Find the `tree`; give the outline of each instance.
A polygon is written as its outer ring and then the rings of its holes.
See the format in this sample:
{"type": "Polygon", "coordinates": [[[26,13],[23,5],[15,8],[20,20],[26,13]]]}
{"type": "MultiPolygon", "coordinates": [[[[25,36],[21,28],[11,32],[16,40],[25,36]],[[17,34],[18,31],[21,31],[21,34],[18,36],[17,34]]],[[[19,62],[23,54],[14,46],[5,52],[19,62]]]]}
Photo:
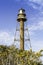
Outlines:
{"type": "Polygon", "coordinates": [[[41,60],[40,57],[43,56],[42,51],[43,53],[43,50],[37,51],[39,52],[33,52],[31,48],[29,51],[27,50],[22,51],[24,50],[20,50],[14,47],[16,46],[13,46],[15,45],[7,46],[0,45],[0,65],[43,65],[41,60]]]}

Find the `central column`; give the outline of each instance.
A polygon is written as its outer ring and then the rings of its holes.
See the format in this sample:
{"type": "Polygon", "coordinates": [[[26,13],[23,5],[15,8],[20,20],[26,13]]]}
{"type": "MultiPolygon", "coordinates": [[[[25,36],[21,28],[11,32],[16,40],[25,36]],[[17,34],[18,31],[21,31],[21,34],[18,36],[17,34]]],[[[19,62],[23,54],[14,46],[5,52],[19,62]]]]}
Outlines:
{"type": "Polygon", "coordinates": [[[20,20],[20,49],[24,50],[24,24],[23,20],[20,20]]]}

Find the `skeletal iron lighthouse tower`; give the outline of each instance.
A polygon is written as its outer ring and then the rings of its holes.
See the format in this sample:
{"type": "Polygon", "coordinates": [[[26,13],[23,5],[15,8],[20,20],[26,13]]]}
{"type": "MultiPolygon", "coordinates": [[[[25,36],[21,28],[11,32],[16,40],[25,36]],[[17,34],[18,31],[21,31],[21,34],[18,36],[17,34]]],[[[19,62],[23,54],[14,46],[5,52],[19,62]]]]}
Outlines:
{"type": "Polygon", "coordinates": [[[20,22],[20,49],[24,50],[24,23],[27,19],[26,18],[25,10],[21,8],[19,11],[19,12],[18,16],[17,21],[20,22]]]}
{"type": "Polygon", "coordinates": [[[14,37],[14,41],[15,43],[14,44],[19,47],[20,46],[20,48],[21,50],[24,50],[26,46],[26,48],[29,46],[30,48],[29,49],[31,48],[30,38],[29,38],[28,27],[27,28],[25,28],[26,27],[25,25],[27,22],[26,22],[27,21],[26,14],[25,14],[25,10],[21,8],[19,11],[18,15],[17,15],[17,20],[18,22],[16,23],[21,24],[19,25],[20,27],[18,28],[18,24],[16,28],[15,37],[14,37]],[[19,35],[17,36],[17,33],[19,33],[19,35]],[[16,42],[19,42],[16,44],[16,42]],[[18,45],[20,43],[20,45],[18,45]],[[26,31],[26,34],[25,34],[26,31]],[[16,37],[18,37],[16,38],[16,37]],[[19,32],[18,31],[19,31],[19,32]],[[27,34],[28,34],[28,35],[27,34]],[[19,38],[18,38],[19,37],[19,38]],[[25,44],[26,43],[26,44],[25,44]]]}

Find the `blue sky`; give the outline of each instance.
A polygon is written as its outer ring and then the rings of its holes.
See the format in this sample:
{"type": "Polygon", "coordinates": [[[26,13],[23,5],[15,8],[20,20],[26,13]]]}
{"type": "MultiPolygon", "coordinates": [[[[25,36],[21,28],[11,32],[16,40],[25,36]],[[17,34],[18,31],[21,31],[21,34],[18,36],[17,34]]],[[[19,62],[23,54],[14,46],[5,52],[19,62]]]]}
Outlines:
{"type": "Polygon", "coordinates": [[[28,27],[30,36],[32,48],[34,51],[39,51],[37,50],[43,49],[43,0],[0,0],[0,44],[9,45],[11,45],[14,41],[14,35],[16,27],[17,21],[16,22],[18,11],[20,8],[24,8],[26,11],[27,18],[27,22],[28,26],[27,24],[28,27]]]}

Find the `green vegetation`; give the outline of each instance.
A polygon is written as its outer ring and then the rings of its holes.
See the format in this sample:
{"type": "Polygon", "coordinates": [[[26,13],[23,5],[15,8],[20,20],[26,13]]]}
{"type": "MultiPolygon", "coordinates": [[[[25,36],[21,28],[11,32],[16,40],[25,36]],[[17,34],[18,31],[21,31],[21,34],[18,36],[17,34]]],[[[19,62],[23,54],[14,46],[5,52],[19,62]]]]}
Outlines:
{"type": "Polygon", "coordinates": [[[29,51],[26,50],[22,51],[24,50],[20,50],[14,47],[14,45],[10,46],[6,46],[0,45],[0,65],[43,65],[41,60],[40,57],[43,56],[42,54],[43,50],[42,50],[38,52],[34,52],[30,49],[29,51]]]}

